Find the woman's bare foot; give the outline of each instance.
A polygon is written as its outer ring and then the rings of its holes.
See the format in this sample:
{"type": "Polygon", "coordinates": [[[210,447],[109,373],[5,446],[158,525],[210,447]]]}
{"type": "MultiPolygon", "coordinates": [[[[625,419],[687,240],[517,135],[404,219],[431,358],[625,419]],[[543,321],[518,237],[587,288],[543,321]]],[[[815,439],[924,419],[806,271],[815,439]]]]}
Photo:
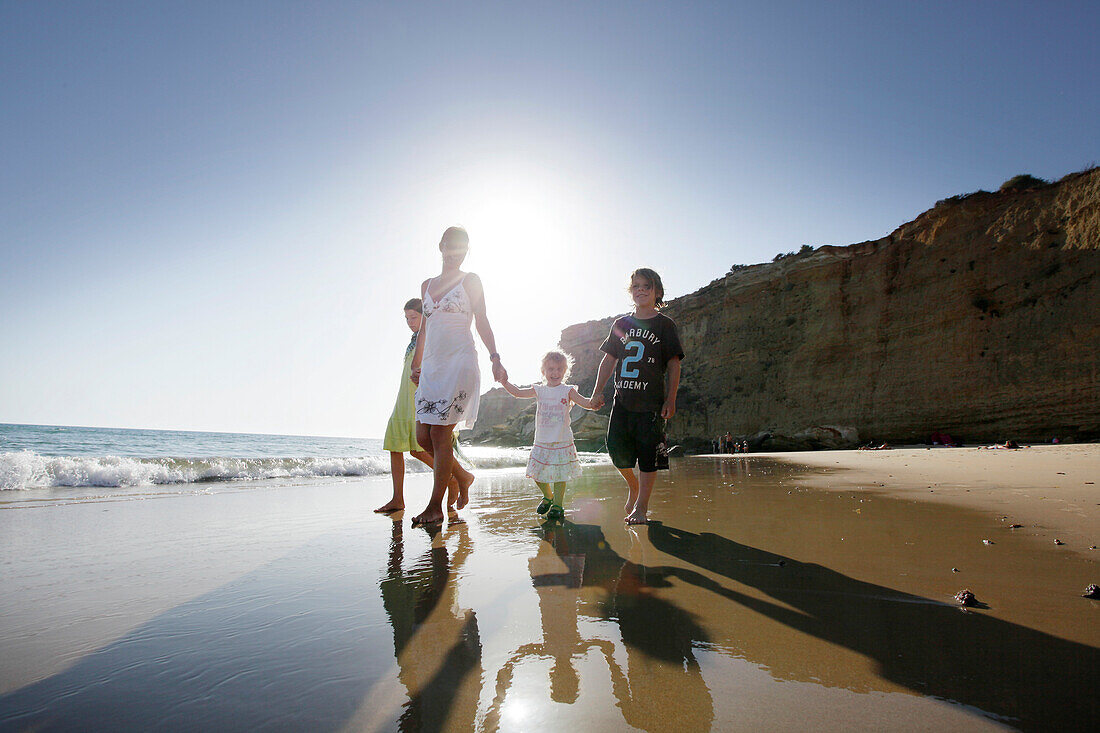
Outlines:
{"type": "Polygon", "coordinates": [[[475,479],[473,474],[469,474],[469,479],[465,481],[458,479],[458,499],[455,505],[457,509],[463,509],[469,502],[469,489],[475,479]]]}
{"type": "Polygon", "coordinates": [[[640,525],[648,523],[647,512],[643,511],[640,512],[636,510],[624,518],[625,522],[630,525],[640,525]]]}
{"type": "Polygon", "coordinates": [[[454,509],[459,499],[460,494],[459,489],[459,483],[453,475],[449,480],[447,485],[446,502],[449,511],[450,510],[454,509]]]}
{"type": "Polygon", "coordinates": [[[411,521],[413,525],[424,524],[431,524],[442,523],[444,519],[443,510],[439,507],[428,506],[420,515],[413,517],[411,521]]]}
{"type": "Polygon", "coordinates": [[[395,499],[392,499],[384,505],[374,510],[377,513],[389,514],[404,509],[403,501],[395,499]]]}

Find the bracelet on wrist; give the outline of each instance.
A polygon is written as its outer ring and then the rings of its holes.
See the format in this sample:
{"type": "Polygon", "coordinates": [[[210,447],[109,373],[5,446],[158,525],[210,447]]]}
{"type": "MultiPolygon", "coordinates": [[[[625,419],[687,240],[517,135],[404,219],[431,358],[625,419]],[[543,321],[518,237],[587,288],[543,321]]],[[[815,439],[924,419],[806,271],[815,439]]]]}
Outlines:
{"type": "Polygon", "coordinates": [[[500,359],[500,354],[496,352],[494,352],[489,355],[490,361],[499,361],[500,359]]]}

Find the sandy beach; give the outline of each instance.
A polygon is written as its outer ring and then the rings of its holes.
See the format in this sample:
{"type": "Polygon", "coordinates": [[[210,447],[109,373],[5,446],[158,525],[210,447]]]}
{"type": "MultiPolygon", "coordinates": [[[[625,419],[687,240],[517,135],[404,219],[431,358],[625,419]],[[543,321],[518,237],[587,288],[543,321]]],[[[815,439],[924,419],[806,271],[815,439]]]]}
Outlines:
{"type": "Polygon", "coordinates": [[[812,485],[827,488],[869,491],[897,498],[948,504],[981,512],[1009,525],[1020,524],[1019,533],[1051,542],[1061,540],[1068,552],[1087,552],[1100,541],[1100,444],[1039,445],[1018,449],[912,447],[875,451],[834,451],[758,454],[789,463],[822,470],[814,474],[812,485]]]}
{"type": "MultiPolygon", "coordinates": [[[[1088,583],[1099,583],[1097,501],[1097,445],[1009,451],[925,450],[705,457],[677,459],[654,493],[650,525],[630,530],[621,521],[624,490],[611,466],[589,467],[574,487],[565,524],[542,524],[530,482],[515,472],[482,472],[462,521],[429,530],[371,512],[390,492],[387,478],[213,484],[202,494],[155,493],[75,500],[62,489],[12,492],[0,498],[0,730],[152,729],[431,730],[802,730],[1086,730],[1096,719],[1100,664],[1100,602],[1080,597],[1088,583]],[[962,611],[952,596],[971,588],[981,606],[962,611]]],[[[415,510],[428,494],[427,475],[410,475],[406,491],[415,510]]]]}

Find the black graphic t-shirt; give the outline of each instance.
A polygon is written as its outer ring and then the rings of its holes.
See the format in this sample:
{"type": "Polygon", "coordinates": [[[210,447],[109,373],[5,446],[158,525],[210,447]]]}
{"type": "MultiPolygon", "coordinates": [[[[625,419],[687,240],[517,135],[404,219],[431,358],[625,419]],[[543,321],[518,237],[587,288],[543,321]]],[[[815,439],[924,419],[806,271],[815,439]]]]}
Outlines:
{"type": "Polygon", "coordinates": [[[666,394],[664,378],[668,361],[676,356],[682,360],[684,356],[675,323],[671,318],[659,313],[650,319],[641,319],[631,315],[623,316],[615,321],[607,338],[600,349],[618,360],[614,373],[615,399],[626,410],[637,412],[660,412],[664,403],[666,394]]]}

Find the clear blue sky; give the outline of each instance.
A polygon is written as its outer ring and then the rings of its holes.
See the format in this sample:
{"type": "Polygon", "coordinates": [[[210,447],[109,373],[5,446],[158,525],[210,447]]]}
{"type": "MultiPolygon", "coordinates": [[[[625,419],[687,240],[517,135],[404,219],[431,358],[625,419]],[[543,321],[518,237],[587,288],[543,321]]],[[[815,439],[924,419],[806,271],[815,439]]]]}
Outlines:
{"type": "Polygon", "coordinates": [[[435,244],[446,225],[464,223],[473,239],[468,268],[482,275],[501,353],[516,381],[536,378],[538,353],[554,345],[563,326],[627,310],[625,276],[635,266],[655,267],[672,297],[696,290],[738,263],[761,262],[805,244],[844,244],[881,237],[946,196],[996,186],[1018,172],[1054,179],[1100,160],[1100,7],[1094,2],[562,3],[0,2],[0,421],[380,437],[394,398],[407,333],[400,307],[439,266],[435,244]]]}

